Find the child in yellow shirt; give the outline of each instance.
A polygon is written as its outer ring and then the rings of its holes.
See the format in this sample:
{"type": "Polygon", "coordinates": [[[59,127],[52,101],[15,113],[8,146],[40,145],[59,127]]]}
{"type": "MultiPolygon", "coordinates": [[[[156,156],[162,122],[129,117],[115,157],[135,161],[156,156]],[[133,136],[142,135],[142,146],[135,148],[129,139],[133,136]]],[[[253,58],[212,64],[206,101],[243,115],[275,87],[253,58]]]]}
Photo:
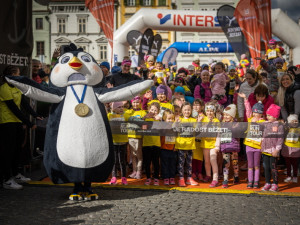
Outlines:
{"type": "MultiPolygon", "coordinates": [[[[129,147],[132,159],[133,172],[129,175],[129,177],[137,179],[141,179],[142,173],[142,163],[143,159],[142,154],[142,136],[140,135],[136,135],[136,133],[134,129],[135,128],[134,124],[129,124],[128,135],[128,137],[129,147]],[[132,127],[132,129],[129,128],[132,127]]],[[[143,121],[143,117],[147,114],[146,111],[141,109],[141,96],[137,96],[131,100],[132,107],[133,108],[126,111],[124,117],[129,119],[127,120],[129,121],[143,121]]]]}
{"type": "MultiPolygon", "coordinates": [[[[211,167],[213,170],[213,179],[210,185],[210,187],[216,187],[218,184],[218,172],[217,153],[218,153],[215,149],[216,137],[203,137],[205,138],[201,138],[200,146],[203,150],[205,164],[206,176],[204,179],[204,182],[209,182],[211,179],[211,167]]],[[[216,123],[221,122],[216,117],[216,112],[217,108],[215,103],[211,102],[207,102],[205,106],[205,115],[207,116],[201,116],[201,118],[200,122],[205,123],[216,123]]]]}
{"type": "Polygon", "coordinates": [[[188,123],[193,123],[197,122],[197,119],[193,118],[192,115],[192,107],[190,103],[186,102],[182,105],[181,111],[182,109],[182,117],[178,118],[176,122],[180,122],[180,128],[179,126],[180,132],[175,143],[175,148],[178,149],[178,162],[179,182],[179,186],[184,187],[187,185],[198,185],[198,184],[192,177],[192,160],[193,152],[196,148],[195,138],[193,128],[194,130],[195,124],[192,125],[188,123]],[[186,160],[187,170],[187,179],[185,183],[184,176],[184,164],[186,160]]]}
{"type": "MultiPolygon", "coordinates": [[[[160,149],[161,145],[160,136],[152,136],[144,135],[143,138],[143,149],[142,147],[143,155],[143,159],[145,167],[147,179],[145,183],[145,185],[150,185],[152,181],[151,176],[151,163],[153,164],[154,172],[154,185],[157,186],[159,185],[159,163],[160,149]]],[[[145,121],[160,121],[157,118],[160,110],[160,106],[158,102],[153,102],[149,107],[148,113],[144,118],[145,121]]]]}
{"type": "MultiPolygon", "coordinates": [[[[126,153],[128,140],[128,136],[126,135],[120,135],[114,134],[113,137],[114,153],[115,157],[115,161],[112,172],[112,177],[110,183],[111,185],[115,185],[117,184],[116,171],[116,166],[118,162],[120,165],[121,173],[121,177],[122,175],[121,181],[123,185],[128,185],[127,179],[126,176],[126,153]]],[[[124,114],[124,106],[123,102],[113,102],[112,105],[112,113],[108,113],[107,117],[109,121],[125,121],[124,114]]]]}

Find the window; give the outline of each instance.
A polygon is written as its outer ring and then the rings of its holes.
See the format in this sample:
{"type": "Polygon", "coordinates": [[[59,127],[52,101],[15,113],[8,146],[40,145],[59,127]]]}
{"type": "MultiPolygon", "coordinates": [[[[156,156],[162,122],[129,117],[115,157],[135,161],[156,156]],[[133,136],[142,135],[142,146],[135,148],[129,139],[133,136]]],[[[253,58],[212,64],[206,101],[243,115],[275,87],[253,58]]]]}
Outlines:
{"type": "Polygon", "coordinates": [[[82,50],[86,52],[86,48],[87,50],[86,46],[80,46],[78,47],[84,49],[82,50]]]}
{"type": "Polygon", "coordinates": [[[86,33],[86,18],[79,18],[78,20],[78,24],[79,28],[78,26],[78,32],[81,33],[86,33]]]}
{"type": "Polygon", "coordinates": [[[152,6],[152,1],[150,0],[143,0],[143,6],[152,6]]]}
{"type": "Polygon", "coordinates": [[[136,6],[136,0],[124,0],[127,2],[127,6],[136,6]]]}
{"type": "Polygon", "coordinates": [[[159,0],[158,2],[158,6],[166,6],[166,0],[159,0]]]}
{"type": "Polygon", "coordinates": [[[66,31],[66,24],[65,26],[66,22],[66,19],[64,18],[59,18],[58,21],[58,33],[65,33],[66,31]]]}
{"type": "Polygon", "coordinates": [[[36,44],[36,53],[37,57],[39,55],[45,55],[44,52],[44,42],[42,41],[37,41],[36,44]]]}
{"type": "Polygon", "coordinates": [[[133,46],[130,46],[129,51],[128,53],[130,57],[134,55],[135,55],[135,50],[131,47],[133,46]]]}
{"type": "Polygon", "coordinates": [[[43,18],[36,18],[36,30],[42,30],[43,28],[43,18]]]}
{"type": "Polygon", "coordinates": [[[104,45],[100,45],[99,49],[100,47],[100,60],[107,60],[107,45],[106,44],[104,45]]]}

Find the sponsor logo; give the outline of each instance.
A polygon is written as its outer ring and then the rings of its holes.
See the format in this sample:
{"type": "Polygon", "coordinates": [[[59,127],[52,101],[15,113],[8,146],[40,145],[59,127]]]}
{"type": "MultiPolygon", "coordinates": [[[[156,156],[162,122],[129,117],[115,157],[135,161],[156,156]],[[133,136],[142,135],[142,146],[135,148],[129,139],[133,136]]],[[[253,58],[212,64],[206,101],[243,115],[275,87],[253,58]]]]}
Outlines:
{"type": "Polygon", "coordinates": [[[167,14],[167,15],[163,17],[164,16],[160,13],[156,16],[160,19],[160,23],[161,25],[166,23],[167,21],[171,19],[171,14],[167,14]]]}
{"type": "Polygon", "coordinates": [[[219,52],[219,48],[217,47],[211,47],[211,45],[209,44],[207,44],[206,47],[200,47],[198,50],[199,53],[204,52],[219,52]]]}
{"type": "Polygon", "coordinates": [[[166,22],[170,20],[173,25],[176,26],[184,26],[189,27],[187,26],[206,27],[220,27],[219,20],[218,22],[217,16],[203,15],[192,15],[172,14],[174,15],[168,14],[164,16],[162,15],[164,14],[160,13],[156,15],[158,17],[160,21],[160,25],[162,25],[166,23],[166,22]]]}

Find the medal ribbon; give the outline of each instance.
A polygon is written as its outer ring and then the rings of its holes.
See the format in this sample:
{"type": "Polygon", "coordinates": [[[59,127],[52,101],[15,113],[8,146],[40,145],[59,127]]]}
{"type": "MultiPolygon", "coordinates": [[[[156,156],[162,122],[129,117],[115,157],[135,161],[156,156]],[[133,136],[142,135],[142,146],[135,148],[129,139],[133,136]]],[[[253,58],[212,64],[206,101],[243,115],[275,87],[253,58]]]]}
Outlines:
{"type": "Polygon", "coordinates": [[[83,103],[83,102],[85,95],[87,87],[87,85],[84,86],[84,89],[80,100],[79,98],[73,86],[74,85],[70,85],[73,92],[78,102],[79,103],[83,103]]]}

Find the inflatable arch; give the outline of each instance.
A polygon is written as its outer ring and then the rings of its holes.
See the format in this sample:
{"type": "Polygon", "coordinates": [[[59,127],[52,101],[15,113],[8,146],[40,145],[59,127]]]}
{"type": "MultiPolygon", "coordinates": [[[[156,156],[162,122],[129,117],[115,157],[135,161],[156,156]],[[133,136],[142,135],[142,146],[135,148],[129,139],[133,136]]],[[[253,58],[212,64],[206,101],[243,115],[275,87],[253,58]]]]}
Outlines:
{"type": "MultiPolygon", "coordinates": [[[[128,48],[129,46],[126,39],[128,31],[137,30],[143,32],[148,28],[155,30],[177,31],[200,32],[223,32],[217,20],[217,11],[202,11],[172,10],[150,9],[142,8],[136,13],[114,33],[114,50],[113,48],[114,61],[121,61],[128,53],[128,48]]],[[[272,33],[288,45],[289,47],[293,48],[293,64],[300,64],[300,26],[291,19],[283,12],[279,9],[272,9],[271,15],[272,17],[272,33]],[[285,32],[281,32],[284,27],[285,32]]],[[[109,50],[111,52],[110,47],[109,50]]]]}

